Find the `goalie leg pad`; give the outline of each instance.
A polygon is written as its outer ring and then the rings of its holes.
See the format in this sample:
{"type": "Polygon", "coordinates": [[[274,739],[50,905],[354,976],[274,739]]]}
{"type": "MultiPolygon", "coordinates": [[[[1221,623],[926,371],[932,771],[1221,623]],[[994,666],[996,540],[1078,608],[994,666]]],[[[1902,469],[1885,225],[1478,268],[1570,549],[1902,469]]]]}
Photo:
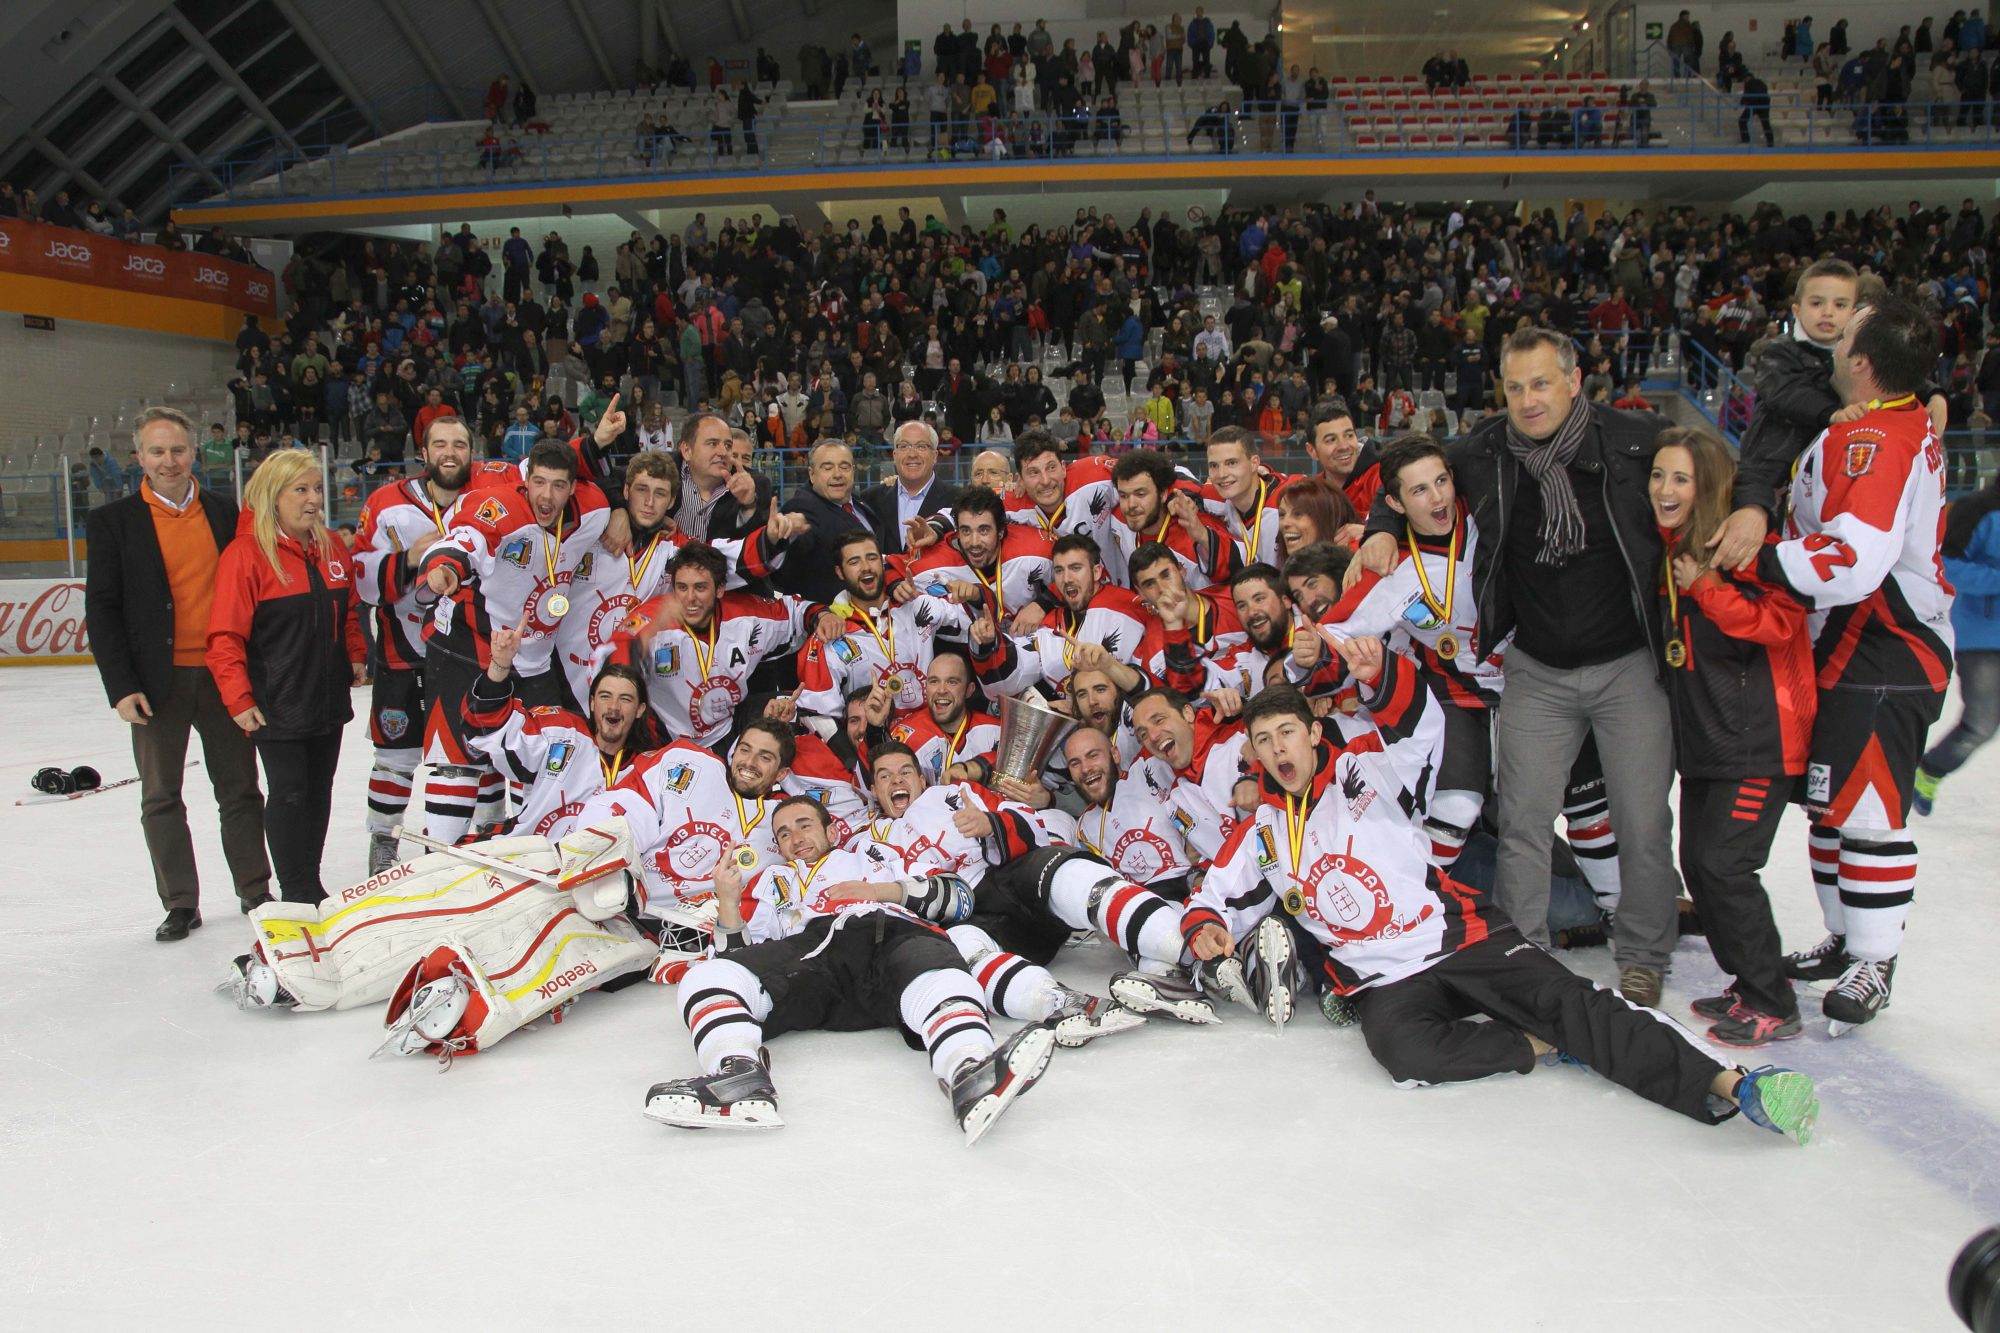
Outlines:
{"type": "MultiPolygon", "coordinates": [[[[446,853],[433,853],[387,869],[314,904],[272,902],[250,913],[258,955],[275,971],[280,989],[294,997],[300,1010],[344,1009],[383,1001],[416,961],[447,935],[459,931],[477,947],[491,932],[510,939],[523,917],[538,925],[569,898],[559,891],[474,865],[446,853]]],[[[555,857],[544,838],[499,838],[478,846],[480,853],[545,874],[555,868],[555,857]]]]}

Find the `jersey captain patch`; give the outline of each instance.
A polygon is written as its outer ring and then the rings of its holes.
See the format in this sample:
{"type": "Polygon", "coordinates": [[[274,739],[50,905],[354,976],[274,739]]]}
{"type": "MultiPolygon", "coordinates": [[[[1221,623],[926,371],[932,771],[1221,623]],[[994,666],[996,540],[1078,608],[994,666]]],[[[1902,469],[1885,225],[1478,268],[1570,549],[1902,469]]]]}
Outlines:
{"type": "Polygon", "coordinates": [[[1863,441],[1851,441],[1847,444],[1845,452],[1844,469],[1845,475],[1850,478],[1858,478],[1867,474],[1871,469],[1876,457],[1878,446],[1872,439],[1863,441]]]}

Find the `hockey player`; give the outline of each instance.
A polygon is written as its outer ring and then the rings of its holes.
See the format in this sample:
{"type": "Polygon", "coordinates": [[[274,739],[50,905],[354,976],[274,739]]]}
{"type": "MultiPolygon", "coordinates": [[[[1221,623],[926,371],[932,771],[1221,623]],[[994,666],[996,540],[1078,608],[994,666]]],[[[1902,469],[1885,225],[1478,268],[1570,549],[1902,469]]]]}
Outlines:
{"type": "Polygon", "coordinates": [[[1340,653],[1361,688],[1376,731],[1370,744],[1332,742],[1302,693],[1273,686],[1245,709],[1253,751],[1263,771],[1258,809],[1240,824],[1182,917],[1190,951],[1205,969],[1253,957],[1260,965],[1246,970],[1268,1009],[1288,969],[1290,936],[1272,913],[1284,911],[1327,951],[1326,973],[1339,994],[1356,997],[1362,1034],[1378,1063],[1404,1088],[1533,1071],[1538,1058],[1563,1055],[1646,1097],[1703,1123],[1718,1123],[1741,1109],[1754,1123],[1805,1143],[1819,1111],[1810,1077],[1767,1066],[1752,1072],[1720,1065],[1677,1025],[1563,968],[1472,891],[1429,863],[1428,843],[1419,823],[1423,785],[1443,738],[1441,710],[1407,658],[1385,652],[1379,639],[1359,638],[1340,642],[1340,653]]]}
{"type": "Polygon", "coordinates": [[[861,864],[858,857],[830,849],[824,811],[805,798],[789,798],[774,815],[783,862],[746,877],[730,861],[717,874],[718,952],[687,969],[678,997],[703,1075],[657,1083],[648,1092],[644,1111],[651,1119],[683,1128],[765,1129],[783,1127],[762,1043],[785,1032],[816,1029],[848,1032],[895,1026],[913,1048],[924,1050],[969,1147],[1044,1073],[1057,1040],[1051,1025],[1035,1024],[996,1044],[979,989],[944,930],[904,909],[898,881],[868,882],[858,877],[815,886],[861,864]]]}
{"type": "MultiPolygon", "coordinates": [[[[646,452],[635,455],[625,467],[620,511],[626,520],[629,545],[622,555],[598,550],[584,553],[569,586],[570,610],[561,620],[555,634],[557,656],[572,695],[583,700],[597,668],[609,657],[613,640],[633,609],[655,597],[667,583],[667,568],[678,551],[689,544],[673,517],[679,506],[680,474],[669,454],[646,452]]],[[[728,566],[727,590],[764,578],[782,561],[788,540],[804,530],[804,516],[779,512],[774,507],[764,524],[742,540],[719,539],[712,544],[728,566]]]]}
{"type": "Polygon", "coordinates": [[[1196,818],[1175,801],[1173,785],[1161,783],[1157,765],[1141,764],[1124,773],[1118,764],[1114,741],[1093,726],[1079,725],[1062,741],[1068,779],[1087,805],[1076,817],[1078,842],[1125,877],[1174,902],[1186,901],[1199,857],[1188,840],[1196,818]]]}
{"type": "Polygon", "coordinates": [[[641,754],[658,746],[644,700],[644,683],[636,669],[624,663],[607,663],[586,691],[588,717],[555,706],[526,707],[515,699],[511,667],[521,640],[519,629],[497,628],[492,635],[488,668],[471,688],[463,705],[468,746],[523,789],[511,832],[542,836],[557,842],[573,828],[585,802],[619,781],[623,772],[641,754]]]}
{"type": "MultiPolygon", "coordinates": [[[[1333,397],[1316,402],[1309,415],[1306,430],[1306,451],[1321,468],[1318,474],[1341,488],[1359,515],[1367,516],[1376,500],[1381,482],[1373,445],[1362,438],[1351,410],[1343,398],[1333,397]]],[[[1353,531],[1322,535],[1344,546],[1360,539],[1358,524],[1353,531]]]]}
{"type": "Polygon", "coordinates": [[[1225,426],[1213,431],[1205,445],[1209,481],[1201,493],[1206,511],[1221,520],[1236,542],[1238,566],[1257,562],[1276,563],[1280,560],[1278,498],[1291,477],[1271,472],[1261,460],[1257,436],[1245,427],[1225,426]]]}
{"type": "Polygon", "coordinates": [[[842,632],[835,638],[811,637],[798,654],[799,709],[833,719],[843,716],[845,699],[886,679],[892,708],[901,713],[924,705],[924,682],[937,641],[942,634],[962,641],[969,619],[964,607],[949,598],[921,592],[898,604],[886,594],[884,559],[878,538],[871,531],[857,529],[842,535],[835,544],[836,570],[844,589],[831,608],[842,620],[842,632]]]}
{"type": "Polygon", "coordinates": [[[1193,482],[1182,483],[1168,457],[1156,450],[1145,449],[1126,454],[1115,464],[1113,475],[1118,494],[1116,521],[1112,524],[1113,544],[1126,564],[1141,541],[1165,543],[1182,564],[1189,587],[1198,590],[1217,583],[1226,584],[1240,565],[1235,540],[1221,522],[1203,512],[1193,482]]]}
{"type": "Polygon", "coordinates": [[[1100,454],[1065,460],[1060,444],[1046,429],[1029,428],[1015,440],[1015,461],[1020,470],[1020,493],[1005,496],[1008,521],[1037,529],[1051,543],[1065,535],[1085,535],[1097,541],[1109,581],[1127,587],[1123,550],[1113,540],[1111,527],[1118,496],[1112,477],[1113,460],[1100,454]]]}
{"type": "Polygon", "coordinates": [[[1834,981],[1822,1004],[1833,1036],[1869,1021],[1888,1004],[1895,963],[1914,891],[1918,855],[1905,826],[1925,734],[1941,712],[1952,667],[1951,589],[1943,580],[1939,556],[1944,498],[1943,449],[1919,393],[1936,351],[1931,320],[1915,306],[1893,298],[1855,312],[1834,351],[1834,384],[1844,402],[1865,407],[1861,416],[1829,427],[1801,458],[1794,478],[1785,540],[1759,552],[1757,577],[1786,590],[1808,607],[1817,663],[1818,706],[1805,778],[1814,879],[1830,936],[1816,947],[1787,957],[1787,970],[1796,979],[1834,981]]]}
{"type": "Polygon", "coordinates": [[[920,592],[953,599],[966,606],[983,602],[996,622],[1022,634],[1040,622],[1049,588],[1051,541],[1037,529],[1008,522],[1004,503],[995,492],[975,487],[960,493],[953,507],[953,530],[948,538],[934,543],[909,565],[908,577],[894,594],[900,602],[920,592]]]}
{"type": "Polygon", "coordinates": [[[1245,737],[1240,723],[1219,720],[1210,705],[1197,709],[1185,696],[1167,687],[1153,687],[1133,700],[1130,708],[1131,724],[1148,754],[1166,764],[1174,772],[1173,800],[1194,820],[1188,837],[1204,861],[1214,856],[1242,813],[1254,805],[1255,789],[1248,776],[1244,752],[1245,737]]]}
{"type": "MultiPolygon", "coordinates": [[[[1404,435],[1383,449],[1378,470],[1386,503],[1406,520],[1396,565],[1386,576],[1366,570],[1319,622],[1340,637],[1382,637],[1393,650],[1409,644],[1445,706],[1446,742],[1426,820],[1435,865],[1450,867],[1482,815],[1492,770],[1491,712],[1504,689],[1504,659],[1512,637],[1481,645],[1473,577],[1479,530],[1457,495],[1444,449],[1426,435],[1404,435]]],[[[1594,740],[1587,740],[1571,772],[1563,808],[1571,848],[1602,912],[1615,913],[1619,897],[1617,847],[1594,740]]]]}
{"type": "Polygon", "coordinates": [[[1104,580],[1099,549],[1092,537],[1068,534],[1057,541],[1052,551],[1052,586],[1058,605],[1040,625],[1023,636],[1003,634],[989,616],[974,618],[968,639],[981,684],[990,697],[1019,695],[1039,685],[1058,693],[1078,661],[1116,663],[1121,671],[1137,651],[1151,617],[1131,592],[1104,580]],[[1084,649],[1098,650],[1083,658],[1084,649]]]}
{"type": "Polygon", "coordinates": [[[563,703],[563,673],[553,664],[554,630],[570,607],[567,586],[584,555],[596,549],[609,515],[595,486],[579,497],[574,451],[547,441],[529,452],[525,479],[516,484],[497,482],[468,491],[447,534],[427,550],[419,568],[427,597],[438,599],[426,633],[427,720],[424,759],[433,768],[426,792],[426,831],[440,841],[459,841],[472,821],[479,772],[466,747],[462,720],[464,695],[488,664],[490,635],[495,627],[518,627],[524,632],[515,663],[521,699],[531,705],[563,703]]]}
{"type": "MultiPolygon", "coordinates": [[[[668,565],[666,590],[634,609],[614,638],[614,653],[637,666],[647,681],[650,704],[668,734],[710,747],[719,746],[733,729],[737,707],[746,699],[750,675],[765,658],[797,647],[805,634],[809,607],[799,599],[782,593],[774,599],[724,591],[729,564],[717,550],[705,544],[692,544],[678,551],[668,565]]],[[[816,620],[823,632],[835,632],[839,618],[824,612],[816,620]]]]}
{"type": "MultiPolygon", "coordinates": [[[[370,705],[370,731],[375,753],[368,786],[369,871],[376,874],[396,862],[400,830],[423,748],[425,722],[424,629],[427,608],[419,606],[417,568],[426,552],[453,527],[457,500],[469,481],[471,462],[470,430],[460,417],[433,419],[420,446],[424,473],[375,490],[363,507],[355,545],[356,594],[374,608],[376,647],[370,705]]],[[[487,802],[498,803],[501,793],[498,775],[485,771],[487,802]]]]}
{"type": "Polygon", "coordinates": [[[1178,559],[1163,543],[1145,542],[1133,552],[1130,563],[1133,590],[1152,614],[1134,661],[1153,683],[1169,685],[1192,698],[1213,689],[1232,688],[1247,696],[1261,684],[1261,658],[1246,649],[1247,639],[1229,586],[1213,585],[1197,592],[1189,587],[1178,559]]]}
{"type": "Polygon", "coordinates": [[[925,677],[925,707],[891,718],[879,712],[869,719],[876,726],[886,726],[889,738],[913,750],[930,781],[982,780],[991,774],[993,757],[999,741],[999,719],[971,707],[975,676],[965,653],[954,648],[936,650],[925,677]]]}
{"type": "Polygon", "coordinates": [[[745,725],[727,761],[695,744],[681,740],[640,757],[620,781],[586,802],[577,823],[588,828],[621,816],[628,825],[637,866],[639,914],[666,920],[676,919],[670,909],[683,908],[712,894],[716,868],[727,848],[744,847],[767,854],[773,847],[769,817],[781,796],[779,789],[798,753],[792,727],[774,719],[758,718],[745,725]]]}
{"type": "MultiPolygon", "coordinates": [[[[983,979],[993,982],[1012,971],[1012,956],[1045,966],[1076,931],[1097,931],[1159,978],[1113,989],[1136,1010],[1163,1013],[1190,1023],[1214,1022],[1213,1006],[1168,975],[1185,957],[1178,935],[1179,907],[1118,873],[1103,858],[1071,846],[1051,844],[1030,810],[971,782],[929,784],[907,747],[891,743],[880,747],[872,758],[874,794],[882,816],[847,845],[885,873],[925,878],[925,897],[911,897],[910,906],[928,916],[941,916],[935,900],[960,882],[974,892],[972,915],[958,934],[971,944],[966,926],[981,932],[976,951],[984,960],[1006,953],[995,972],[980,971],[983,979]]],[[[1101,1002],[1087,1014],[1087,1024],[1119,1023],[1101,1002]]]]}

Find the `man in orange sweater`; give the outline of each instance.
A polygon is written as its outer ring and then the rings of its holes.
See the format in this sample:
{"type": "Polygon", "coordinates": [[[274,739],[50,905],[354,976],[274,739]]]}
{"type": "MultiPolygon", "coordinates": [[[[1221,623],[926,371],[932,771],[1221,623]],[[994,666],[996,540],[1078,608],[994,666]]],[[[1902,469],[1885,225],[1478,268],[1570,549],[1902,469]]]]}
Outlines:
{"type": "Polygon", "coordinates": [[[206,633],[219,553],[236,531],[237,507],[227,499],[203,490],[195,473],[195,439],[189,419],[173,409],[151,408],[142,413],[133,440],[145,479],[137,493],[94,510],[87,517],[89,552],[85,615],[91,648],[110,703],[132,729],[134,758],[141,778],[142,825],[165,918],[154,934],[159,941],[179,940],[201,925],[197,870],[181,792],[190,732],[197,731],[221,816],[221,838],[242,910],[269,900],[270,869],[263,841],[263,809],[251,741],[231,720],[205,663],[206,633]]]}

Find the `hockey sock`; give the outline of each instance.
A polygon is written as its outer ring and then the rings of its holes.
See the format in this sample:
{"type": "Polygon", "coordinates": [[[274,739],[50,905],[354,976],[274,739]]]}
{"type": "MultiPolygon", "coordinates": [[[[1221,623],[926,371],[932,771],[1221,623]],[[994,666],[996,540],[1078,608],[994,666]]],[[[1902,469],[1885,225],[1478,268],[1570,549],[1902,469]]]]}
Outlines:
{"type": "Polygon", "coordinates": [[[1595,784],[1591,794],[1570,793],[1564,808],[1569,845],[1600,909],[1615,912],[1621,893],[1617,843],[1601,784],[1595,784]]]}
{"type": "Polygon", "coordinates": [[[1050,911],[1073,930],[1097,930],[1130,956],[1168,963],[1180,963],[1185,949],[1180,930],[1182,908],[1118,875],[1101,864],[1079,858],[1064,863],[1055,870],[1049,881],[1048,900],[1050,911]]]}
{"type": "Polygon", "coordinates": [[[988,933],[976,926],[958,925],[946,931],[981,990],[989,1011],[1009,1018],[1033,1022],[1045,1020],[1061,1002],[1059,986],[1051,972],[1025,958],[1002,949],[988,933]]]}
{"type": "Polygon", "coordinates": [[[1877,962],[1896,957],[1913,898],[1918,852],[1912,840],[1873,841],[1842,834],[1839,846],[1838,893],[1846,927],[1846,950],[1850,957],[1877,962]]]}
{"type": "Polygon", "coordinates": [[[421,752],[414,748],[392,749],[377,748],[368,784],[366,828],[372,834],[391,834],[399,831],[411,796],[414,772],[421,752]]]}
{"type": "Polygon", "coordinates": [[[508,796],[511,791],[517,798],[521,790],[518,784],[508,784],[497,770],[487,769],[479,772],[476,805],[472,816],[475,828],[506,821],[508,815],[508,796]]]}
{"type": "Polygon", "coordinates": [[[463,838],[472,822],[479,781],[477,773],[469,768],[447,766],[432,769],[425,788],[425,826],[427,834],[434,839],[455,844],[463,838]]]}
{"type": "Polygon", "coordinates": [[[1484,802],[1478,793],[1461,789],[1447,789],[1436,793],[1429,804],[1423,826],[1430,843],[1430,862],[1440,868],[1447,868],[1454,864],[1479,817],[1484,802]]]}
{"type": "Polygon", "coordinates": [[[737,1055],[757,1059],[763,1039],[762,1021],[768,1017],[773,1003],[755,974],[729,959],[708,959],[690,965],[682,979],[679,994],[683,1018],[695,1047],[698,1063],[706,1075],[718,1072],[724,1060],[737,1055]]]}
{"type": "Polygon", "coordinates": [[[1846,934],[1845,915],[1842,906],[1839,882],[1841,839],[1837,831],[1829,826],[1814,823],[1809,826],[1808,843],[1812,878],[1828,934],[1842,936],[1846,934]]]}
{"type": "Polygon", "coordinates": [[[918,976],[906,986],[900,998],[900,1012],[906,1026],[922,1038],[934,1075],[945,1082],[967,1061],[982,1059],[993,1051],[995,1044],[987,1014],[974,979],[962,969],[933,969],[918,976]]]}

